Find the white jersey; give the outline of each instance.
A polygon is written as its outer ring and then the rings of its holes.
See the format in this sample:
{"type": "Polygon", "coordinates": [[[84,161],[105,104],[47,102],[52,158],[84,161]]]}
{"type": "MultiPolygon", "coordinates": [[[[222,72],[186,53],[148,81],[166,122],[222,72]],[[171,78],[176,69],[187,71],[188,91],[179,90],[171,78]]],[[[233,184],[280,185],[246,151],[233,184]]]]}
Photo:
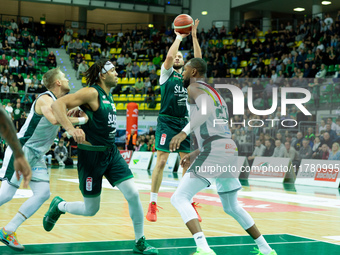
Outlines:
{"type": "MultiPolygon", "coordinates": [[[[219,138],[226,139],[231,139],[231,134],[228,123],[229,119],[228,109],[227,105],[224,100],[218,92],[213,88],[209,85],[201,81],[197,81],[203,86],[202,90],[206,93],[213,99],[215,107],[213,114],[210,115],[207,121],[200,126],[195,128],[194,132],[197,139],[198,145],[200,149],[202,148],[204,143],[209,139],[219,138]]],[[[201,113],[193,113],[198,111],[196,104],[187,104],[188,109],[189,113],[189,116],[200,116],[201,113]]]]}
{"type": "MultiPolygon", "coordinates": [[[[35,106],[37,98],[32,105],[30,112],[23,126],[18,134],[18,137],[22,145],[31,150],[37,157],[41,157],[47,152],[48,152],[50,148],[54,141],[59,129],[59,125],[55,125],[51,124],[47,118],[42,115],[37,114],[35,111],[35,106]]],[[[43,95],[49,95],[55,101],[57,100],[53,93],[49,91],[47,91],[41,94],[40,94],[38,98],[43,95]]]]}

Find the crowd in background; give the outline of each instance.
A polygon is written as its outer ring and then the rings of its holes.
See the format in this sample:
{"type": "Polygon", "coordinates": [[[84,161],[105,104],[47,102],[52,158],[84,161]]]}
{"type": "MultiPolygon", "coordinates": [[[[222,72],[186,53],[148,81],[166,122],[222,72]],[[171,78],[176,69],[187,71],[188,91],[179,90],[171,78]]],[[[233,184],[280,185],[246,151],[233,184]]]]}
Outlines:
{"type": "MultiPolygon", "coordinates": [[[[208,77],[214,77],[215,81],[220,77],[230,78],[229,82],[243,90],[246,100],[248,88],[252,87],[254,92],[254,107],[258,109],[268,109],[271,105],[272,89],[276,87],[306,87],[311,91],[316,109],[320,106],[320,99],[323,93],[322,88],[325,82],[332,84],[331,96],[339,94],[340,90],[338,64],[340,64],[340,12],[333,18],[326,14],[324,20],[317,17],[313,19],[307,18],[294,28],[289,22],[281,25],[278,31],[267,31],[262,37],[258,37],[259,29],[249,22],[235,27],[229,35],[224,27],[219,29],[214,26],[207,31],[201,29],[198,34],[203,56],[208,65],[208,77]],[[240,73],[235,73],[235,69],[241,69],[240,73]],[[335,66],[331,71],[328,66],[335,66]],[[263,80],[258,78],[268,78],[263,80]]],[[[89,62],[83,56],[90,53],[92,62],[100,58],[109,58],[116,65],[121,78],[136,78],[134,86],[118,86],[111,91],[114,94],[147,94],[148,100],[154,101],[155,96],[161,92],[154,88],[159,85],[157,71],[165,59],[166,54],[174,39],[174,33],[170,27],[160,29],[139,27],[135,29],[106,34],[100,29],[91,28],[88,30],[83,27],[79,29],[56,27],[50,31],[44,25],[30,30],[30,25],[20,21],[18,25],[12,20],[0,26],[0,54],[3,54],[0,60],[0,71],[1,97],[4,109],[9,113],[18,131],[22,125],[31,105],[39,93],[45,92],[45,88],[41,83],[41,73],[37,73],[37,54],[46,47],[43,42],[52,47],[65,47],[69,53],[77,53],[72,60],[79,80],[89,67],[89,62]],[[121,48],[120,53],[110,53],[112,48],[121,48]],[[25,49],[25,55],[19,55],[19,49],[25,49]],[[21,95],[18,91],[25,91],[21,95]]],[[[270,156],[282,155],[286,147],[285,156],[290,155],[297,164],[303,157],[304,150],[306,144],[312,149],[311,157],[327,159],[337,157],[334,148],[338,146],[339,124],[330,123],[331,129],[326,131],[322,129],[322,122],[298,133],[290,131],[277,122],[272,127],[268,121],[263,127],[253,127],[238,125],[230,126],[234,138],[240,147],[240,154],[252,157],[262,154],[270,156]],[[281,134],[280,145],[275,139],[281,134]],[[256,142],[255,151],[251,150],[256,142]],[[327,151],[332,151],[327,157],[327,151]]],[[[233,102],[230,94],[225,96],[229,109],[230,119],[236,122],[246,122],[251,119],[267,119],[274,118],[282,120],[291,119],[299,122],[316,120],[306,116],[294,107],[290,107],[286,115],[282,117],[280,107],[270,116],[256,116],[247,110],[243,117],[231,115],[233,102]]],[[[155,139],[154,134],[127,137],[126,147],[135,150],[155,151],[155,139]]],[[[193,57],[192,39],[189,35],[181,45],[186,63],[193,57]]],[[[55,55],[51,52],[45,55],[44,62],[50,69],[56,66],[55,55]]]]}

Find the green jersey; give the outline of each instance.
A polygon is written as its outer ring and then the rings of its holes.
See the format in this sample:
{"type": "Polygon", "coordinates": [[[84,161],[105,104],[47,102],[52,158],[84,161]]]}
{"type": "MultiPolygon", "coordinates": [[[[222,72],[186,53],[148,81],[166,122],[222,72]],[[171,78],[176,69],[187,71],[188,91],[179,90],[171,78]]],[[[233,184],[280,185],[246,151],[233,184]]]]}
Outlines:
{"type": "Polygon", "coordinates": [[[188,114],[186,105],[187,97],[187,89],[183,87],[183,82],[182,75],[174,71],[173,66],[168,70],[164,69],[164,63],[161,68],[160,86],[161,90],[161,108],[159,114],[164,115],[181,118],[185,118],[188,114]]]}
{"type": "Polygon", "coordinates": [[[116,113],[116,108],[112,99],[112,94],[107,95],[105,91],[98,85],[93,85],[89,86],[96,89],[98,93],[99,107],[96,112],[82,106],[82,110],[88,115],[89,121],[84,125],[82,125],[82,129],[84,130],[86,139],[89,142],[93,145],[98,146],[107,146],[111,147],[115,144],[116,124],[117,120],[116,113]]]}

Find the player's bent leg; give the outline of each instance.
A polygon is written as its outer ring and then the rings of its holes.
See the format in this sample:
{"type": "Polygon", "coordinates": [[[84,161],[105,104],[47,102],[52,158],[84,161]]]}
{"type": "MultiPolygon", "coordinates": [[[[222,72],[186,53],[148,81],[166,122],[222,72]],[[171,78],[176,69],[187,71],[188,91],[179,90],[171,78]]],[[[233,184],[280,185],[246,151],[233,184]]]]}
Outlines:
{"type": "Polygon", "coordinates": [[[243,209],[239,204],[237,200],[237,191],[233,191],[226,193],[219,193],[219,194],[224,211],[235,219],[248,233],[255,241],[258,246],[259,250],[257,250],[259,255],[274,255],[277,253],[273,250],[272,250],[261,234],[258,230],[253,219],[246,210],[243,209]]]}
{"type": "MultiPolygon", "coordinates": [[[[190,201],[197,214],[199,222],[202,222],[202,219],[199,213],[198,214],[197,208],[199,208],[202,206],[198,206],[198,203],[194,202],[192,198],[190,201]]],[[[181,159],[186,155],[189,153],[179,152],[179,154],[181,158],[181,159]]],[[[183,171],[182,175],[183,177],[186,172],[188,168],[189,167],[185,167],[184,169],[183,167],[183,171]]]]}
{"type": "Polygon", "coordinates": [[[195,254],[213,255],[215,254],[210,248],[203,233],[199,223],[197,214],[195,210],[192,206],[190,201],[194,195],[200,191],[208,186],[208,183],[202,179],[197,177],[190,176],[190,173],[186,173],[183,177],[177,189],[171,198],[171,203],[177,210],[180,214],[184,222],[192,234],[197,246],[197,251],[195,254]]]}
{"type": "Polygon", "coordinates": [[[53,199],[47,212],[44,217],[43,222],[44,229],[47,231],[51,231],[59,218],[61,214],[65,214],[67,212],[75,215],[90,216],[94,216],[98,211],[100,207],[100,195],[93,197],[84,197],[84,202],[65,202],[62,198],[58,196],[53,199]]]}
{"type": "Polygon", "coordinates": [[[120,183],[116,185],[118,189],[122,192],[129,205],[129,213],[133,223],[135,234],[135,243],[133,249],[134,253],[147,254],[158,254],[158,250],[150,245],[145,241],[144,232],[144,218],[142,205],[140,200],[138,191],[134,183],[133,177],[120,183]]]}
{"type": "Polygon", "coordinates": [[[157,210],[158,212],[157,205],[157,199],[159,190],[162,182],[163,176],[163,171],[167,161],[169,154],[170,153],[166,152],[158,150],[157,153],[157,160],[155,168],[153,169],[152,178],[151,190],[149,207],[148,208],[148,212],[146,216],[147,221],[156,222],[157,220],[157,210]]]}

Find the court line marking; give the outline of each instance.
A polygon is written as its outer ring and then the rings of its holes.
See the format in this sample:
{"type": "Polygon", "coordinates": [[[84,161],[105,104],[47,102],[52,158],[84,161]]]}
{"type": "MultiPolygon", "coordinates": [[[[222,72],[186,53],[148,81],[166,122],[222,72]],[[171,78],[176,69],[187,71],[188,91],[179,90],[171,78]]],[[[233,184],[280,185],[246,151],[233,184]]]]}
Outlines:
{"type": "Polygon", "coordinates": [[[315,212],[305,211],[305,213],[308,213],[321,215],[325,216],[332,217],[340,218],[340,216],[331,215],[327,214],[319,213],[315,212]]]}
{"type": "MultiPolygon", "coordinates": [[[[133,249],[121,249],[119,250],[107,250],[97,251],[99,250],[93,251],[85,251],[65,252],[47,253],[43,253],[46,255],[61,254],[79,254],[94,253],[92,252],[98,253],[117,252],[128,252],[132,250],[133,249]]],[[[321,241],[314,240],[310,241],[290,242],[281,242],[267,243],[271,245],[286,244],[291,244],[306,243],[310,243],[323,242],[321,241]]],[[[218,245],[211,245],[209,246],[213,248],[216,247],[224,247],[243,246],[256,246],[255,241],[254,243],[248,244],[238,244],[218,245]]],[[[198,248],[195,246],[181,246],[177,247],[165,247],[157,248],[158,250],[177,249],[187,249],[198,248]]],[[[25,254],[28,255],[33,255],[31,254],[25,254]]]]}
{"type": "Polygon", "coordinates": [[[340,246],[340,244],[334,243],[327,241],[320,240],[312,238],[310,238],[294,234],[288,234],[290,235],[298,237],[307,239],[317,241],[331,244],[340,246]]]}
{"type": "MultiPolygon", "coordinates": [[[[27,244],[24,246],[40,245],[44,245],[59,244],[63,244],[82,243],[93,243],[93,241],[77,241],[75,242],[65,242],[47,243],[35,243],[27,244]]],[[[159,241],[160,240],[165,240],[171,239],[169,240],[180,239],[190,239],[190,237],[175,237],[173,238],[159,238],[147,239],[148,241],[153,240],[159,241]]],[[[108,242],[125,241],[133,241],[133,239],[126,239],[122,240],[119,239],[115,240],[108,240],[98,241],[101,242],[108,242]]],[[[265,236],[268,235],[272,236],[279,235],[291,235],[286,233],[285,234],[279,233],[277,234],[264,234],[265,236]]],[[[225,238],[229,236],[214,236],[212,237],[205,237],[208,238],[225,238]]],[[[237,235],[237,237],[249,237],[249,235],[237,235]]],[[[299,238],[304,238],[302,237],[301,237],[299,238]]]]}

